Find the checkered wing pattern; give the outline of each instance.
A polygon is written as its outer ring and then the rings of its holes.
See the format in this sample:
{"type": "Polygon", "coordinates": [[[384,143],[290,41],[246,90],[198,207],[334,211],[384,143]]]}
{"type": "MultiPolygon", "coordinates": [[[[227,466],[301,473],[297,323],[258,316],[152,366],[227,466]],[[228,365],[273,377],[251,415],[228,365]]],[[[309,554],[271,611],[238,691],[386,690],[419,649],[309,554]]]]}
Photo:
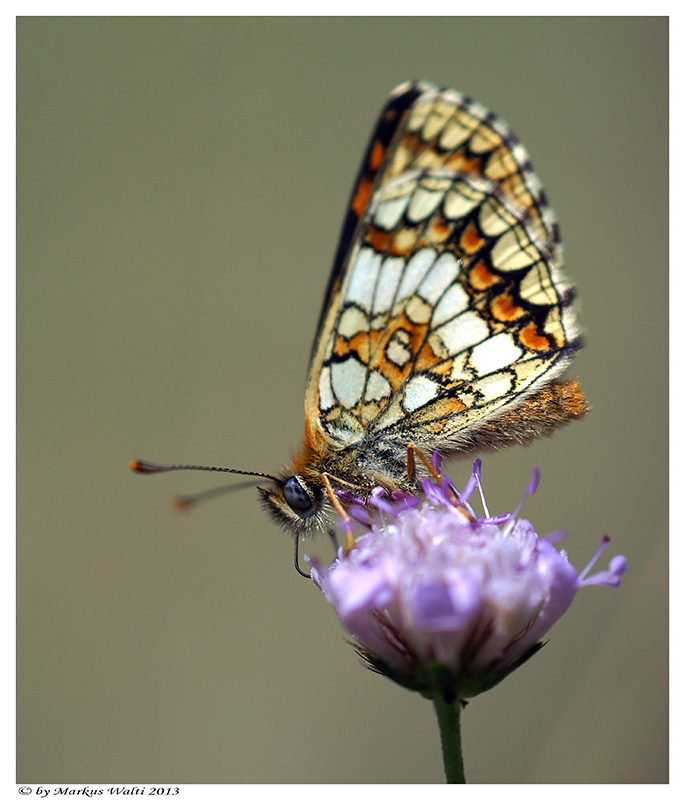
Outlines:
{"type": "Polygon", "coordinates": [[[306,402],[307,433],[310,441],[323,440],[336,450],[374,440],[399,449],[410,443],[447,452],[469,449],[473,433],[557,378],[580,345],[571,286],[563,274],[558,227],[524,148],[504,122],[462,94],[421,82],[397,87],[384,108],[362,164],[346,218],[312,356],[306,402]]]}

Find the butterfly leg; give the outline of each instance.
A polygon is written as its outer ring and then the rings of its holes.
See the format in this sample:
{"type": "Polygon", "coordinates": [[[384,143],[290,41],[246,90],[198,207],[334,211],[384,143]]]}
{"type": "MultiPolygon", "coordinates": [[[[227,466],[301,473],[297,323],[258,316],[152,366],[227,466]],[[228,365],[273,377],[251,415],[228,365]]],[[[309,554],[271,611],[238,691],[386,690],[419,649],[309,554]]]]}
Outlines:
{"type": "Polygon", "coordinates": [[[440,476],[430,461],[419,448],[412,443],[408,443],[407,446],[407,477],[410,482],[414,481],[415,467],[415,456],[417,455],[421,459],[432,475],[436,480],[440,480],[440,476]]]}
{"type": "MultiPolygon", "coordinates": [[[[407,445],[407,477],[410,482],[414,480],[415,464],[415,454],[421,459],[436,481],[441,482],[442,477],[420,449],[416,447],[412,442],[407,445]]],[[[460,501],[459,496],[455,489],[450,485],[454,499],[459,508],[469,521],[474,521],[475,518],[465,505],[460,501]]]]}
{"type": "MultiPolygon", "coordinates": [[[[331,503],[339,515],[346,523],[350,523],[350,518],[333,490],[331,482],[329,473],[323,472],[321,478],[331,503]]],[[[354,538],[349,528],[345,533],[345,545],[344,549],[345,553],[351,552],[355,546],[354,538]]]]}

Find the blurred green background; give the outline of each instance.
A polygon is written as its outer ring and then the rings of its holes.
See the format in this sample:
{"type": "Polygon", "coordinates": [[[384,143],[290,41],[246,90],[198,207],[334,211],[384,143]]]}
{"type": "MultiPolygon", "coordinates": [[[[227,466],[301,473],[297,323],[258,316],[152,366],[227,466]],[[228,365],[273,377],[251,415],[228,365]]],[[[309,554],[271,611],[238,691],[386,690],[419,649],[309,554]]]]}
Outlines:
{"type": "MultiPolygon", "coordinates": [[[[145,478],[127,471],[131,457],[272,471],[285,463],[303,431],[303,392],[310,345],[351,184],[376,117],[392,87],[417,77],[462,90],[507,119],[527,147],[561,222],[568,271],[578,286],[588,345],[572,366],[594,407],[591,415],[542,442],[484,457],[483,474],[491,512],[515,506],[535,465],[543,472],[540,488],[525,510],[540,534],[565,526],[570,560],[582,569],[605,533],[613,539],[599,565],[620,551],[630,565],[621,589],[584,588],[539,655],[492,692],[472,701],[462,716],[466,771],[470,783],[667,782],[667,598],[667,198],[668,20],[657,18],[31,18],[18,21],[18,781],[98,783],[439,783],[443,780],[437,726],[430,703],[363,669],[321,594],[292,569],[292,542],[266,519],[251,488],[180,515],[169,510],[170,496],[220,484],[212,475],[187,473],[145,478]]],[[[460,484],[471,466],[462,460],[449,468],[460,484]]]]}

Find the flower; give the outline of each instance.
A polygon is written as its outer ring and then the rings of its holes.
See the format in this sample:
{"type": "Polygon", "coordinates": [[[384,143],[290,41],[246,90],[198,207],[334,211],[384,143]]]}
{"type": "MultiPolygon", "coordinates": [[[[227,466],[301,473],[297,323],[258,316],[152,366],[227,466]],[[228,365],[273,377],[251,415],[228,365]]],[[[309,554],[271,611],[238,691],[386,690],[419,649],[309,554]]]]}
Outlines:
{"type": "Polygon", "coordinates": [[[460,494],[441,470],[437,452],[433,458],[436,479],[423,481],[424,497],[417,498],[395,492],[389,500],[378,487],[350,515],[367,530],[349,553],[341,550],[329,568],[311,558],[312,578],[354,639],[358,650],[369,666],[404,686],[450,703],[472,697],[496,684],[542,647],[542,637],[569,607],[578,589],[591,584],[618,586],[627,564],[623,556],[614,557],[606,571],[586,577],[609,539],[605,537],[590,563],[580,575],[568,560],[566,553],[553,547],[560,534],[539,538],[530,522],[517,516],[527,496],[535,491],[539,477],[536,471],[519,507],[511,514],[489,517],[484,499],[485,516],[477,519],[467,501],[480,482],[480,460],[475,461],[472,476],[460,494]]]}

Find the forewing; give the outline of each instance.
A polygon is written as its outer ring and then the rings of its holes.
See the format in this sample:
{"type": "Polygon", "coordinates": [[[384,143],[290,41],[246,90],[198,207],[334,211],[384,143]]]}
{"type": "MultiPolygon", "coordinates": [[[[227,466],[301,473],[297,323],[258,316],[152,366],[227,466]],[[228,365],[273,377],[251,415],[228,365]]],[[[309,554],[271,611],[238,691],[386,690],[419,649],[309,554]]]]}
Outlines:
{"type": "Polygon", "coordinates": [[[547,383],[559,374],[580,344],[570,285],[562,274],[558,229],[525,151],[504,122],[459,93],[421,83],[402,86],[392,94],[367,151],[353,195],[334,268],[310,370],[306,406],[308,431],[342,447],[368,436],[459,448],[460,432],[479,425],[547,383]]]}

